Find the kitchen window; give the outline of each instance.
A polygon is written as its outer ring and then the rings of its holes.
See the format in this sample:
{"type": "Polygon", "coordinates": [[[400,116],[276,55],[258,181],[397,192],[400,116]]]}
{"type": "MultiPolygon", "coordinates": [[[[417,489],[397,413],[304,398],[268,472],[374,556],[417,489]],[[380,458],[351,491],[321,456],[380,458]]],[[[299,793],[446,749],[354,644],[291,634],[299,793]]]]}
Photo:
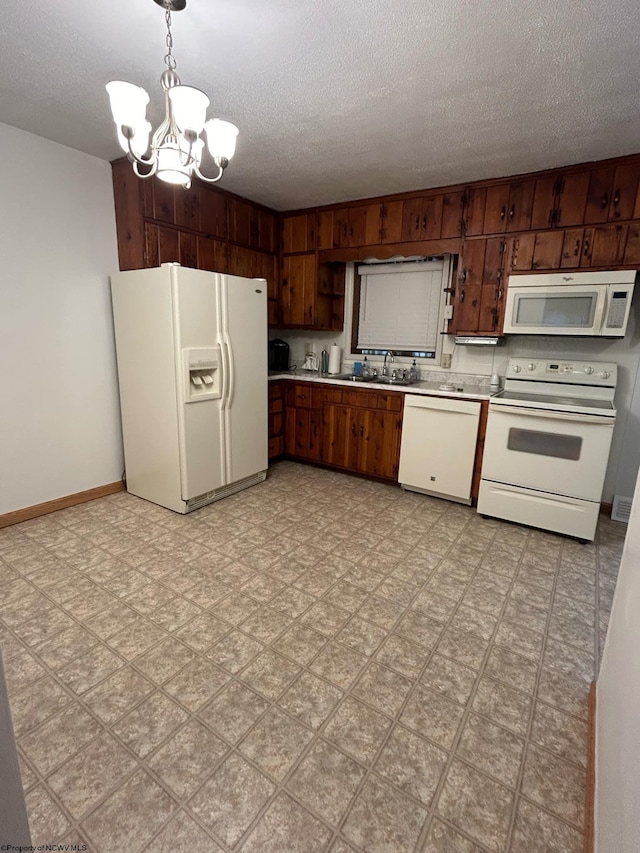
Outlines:
{"type": "Polygon", "coordinates": [[[443,318],[446,299],[445,289],[450,272],[449,258],[396,263],[373,263],[360,265],[357,270],[360,276],[359,297],[356,291],[356,310],[354,314],[354,334],[355,352],[363,354],[378,354],[391,351],[398,355],[439,359],[442,345],[443,318]]]}

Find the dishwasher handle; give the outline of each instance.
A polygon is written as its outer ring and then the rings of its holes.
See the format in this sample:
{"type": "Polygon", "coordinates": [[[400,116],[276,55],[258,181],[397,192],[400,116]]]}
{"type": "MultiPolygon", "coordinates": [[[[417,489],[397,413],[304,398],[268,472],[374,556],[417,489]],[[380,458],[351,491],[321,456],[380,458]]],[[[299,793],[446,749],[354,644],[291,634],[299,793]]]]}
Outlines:
{"type": "Polygon", "coordinates": [[[423,409],[457,413],[478,416],[480,412],[481,406],[480,402],[456,399],[407,394],[405,398],[405,409],[423,409]]]}

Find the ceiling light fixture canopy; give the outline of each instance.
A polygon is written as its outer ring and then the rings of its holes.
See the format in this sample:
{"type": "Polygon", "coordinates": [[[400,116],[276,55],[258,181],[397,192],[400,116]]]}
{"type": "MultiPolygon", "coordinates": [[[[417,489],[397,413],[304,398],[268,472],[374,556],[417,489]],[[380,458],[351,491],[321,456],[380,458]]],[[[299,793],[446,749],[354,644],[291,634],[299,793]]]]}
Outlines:
{"type": "Polygon", "coordinates": [[[208,96],[199,89],[182,84],[175,70],[176,64],[173,54],[173,39],[171,29],[171,12],[185,9],[186,0],[154,0],[165,9],[167,54],[163,57],[167,67],[161,76],[161,84],[165,94],[165,117],[151,137],[152,126],[146,119],[146,109],[150,99],[148,93],[141,87],[122,81],[111,81],[106,85],[119,142],[132,164],[135,174],[141,178],[149,178],[155,175],[161,180],[188,188],[194,174],[209,184],[219,181],[235,152],[238,128],[231,123],[217,118],[207,120],[206,111],[210,104],[208,96]],[[206,138],[206,146],[219,172],[213,177],[206,177],[200,170],[205,141],[200,137],[203,132],[206,138]]]}

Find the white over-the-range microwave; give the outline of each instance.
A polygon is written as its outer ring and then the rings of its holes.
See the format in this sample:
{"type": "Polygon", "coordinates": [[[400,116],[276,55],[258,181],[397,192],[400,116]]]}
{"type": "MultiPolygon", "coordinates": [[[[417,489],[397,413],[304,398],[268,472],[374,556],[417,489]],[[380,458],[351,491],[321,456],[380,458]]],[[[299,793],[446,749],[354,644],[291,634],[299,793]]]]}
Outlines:
{"type": "Polygon", "coordinates": [[[595,272],[512,275],[508,279],[504,326],[504,332],[514,334],[560,335],[621,337],[625,335],[636,277],[636,270],[595,272]]]}

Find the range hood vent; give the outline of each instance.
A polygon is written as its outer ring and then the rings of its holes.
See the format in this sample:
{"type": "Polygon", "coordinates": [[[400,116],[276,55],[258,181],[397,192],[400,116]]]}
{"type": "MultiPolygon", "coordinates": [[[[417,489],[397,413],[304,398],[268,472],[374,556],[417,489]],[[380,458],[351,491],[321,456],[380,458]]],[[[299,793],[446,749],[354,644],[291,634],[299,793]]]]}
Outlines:
{"type": "Polygon", "coordinates": [[[455,336],[455,345],[478,346],[498,346],[503,344],[504,339],[500,337],[478,336],[455,336]]]}

